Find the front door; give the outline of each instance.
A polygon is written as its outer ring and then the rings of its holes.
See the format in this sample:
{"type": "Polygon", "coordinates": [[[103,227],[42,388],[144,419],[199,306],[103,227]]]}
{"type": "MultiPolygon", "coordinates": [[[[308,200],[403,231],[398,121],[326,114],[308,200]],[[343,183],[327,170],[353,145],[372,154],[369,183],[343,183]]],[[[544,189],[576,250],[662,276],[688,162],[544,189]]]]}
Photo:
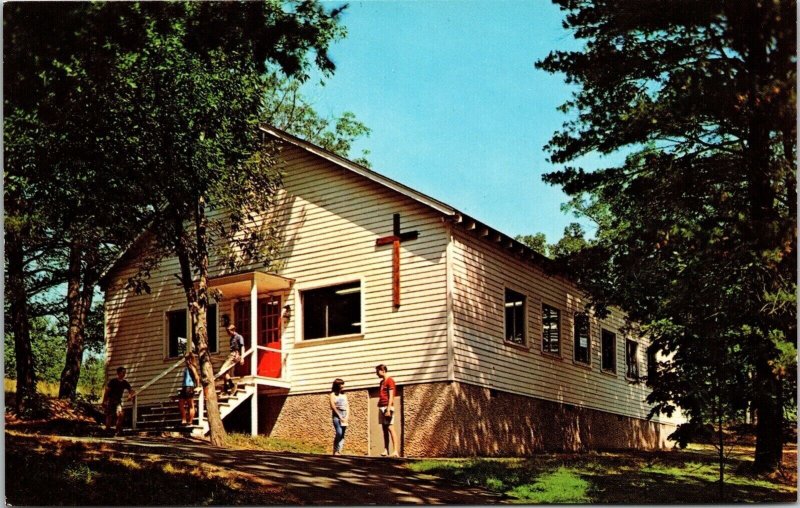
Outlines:
{"type": "MultiPolygon", "coordinates": [[[[238,333],[241,334],[244,340],[244,349],[243,353],[249,350],[251,346],[250,327],[250,303],[246,300],[241,300],[234,303],[234,324],[238,333]]],[[[244,364],[235,366],[232,370],[232,374],[238,376],[246,376],[251,374],[249,358],[244,364]]]]}
{"type": "MultiPolygon", "coordinates": [[[[264,298],[260,298],[258,304],[258,345],[275,350],[280,350],[281,346],[282,321],[281,314],[281,296],[271,295],[264,298]]],[[[258,360],[257,373],[260,376],[276,378],[281,378],[282,356],[281,352],[258,350],[258,360]]]]}

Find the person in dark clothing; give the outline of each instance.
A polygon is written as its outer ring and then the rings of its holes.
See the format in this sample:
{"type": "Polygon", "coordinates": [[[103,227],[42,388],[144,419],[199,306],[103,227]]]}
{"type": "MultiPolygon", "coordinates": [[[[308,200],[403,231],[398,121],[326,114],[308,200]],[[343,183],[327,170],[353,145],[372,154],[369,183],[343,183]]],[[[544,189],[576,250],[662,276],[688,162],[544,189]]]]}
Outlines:
{"type": "Polygon", "coordinates": [[[127,399],[128,401],[135,397],[135,393],[130,384],[125,378],[126,374],[126,370],[123,366],[116,369],[117,377],[109,381],[104,392],[103,404],[106,409],[106,428],[110,431],[116,416],[116,430],[115,435],[121,435],[124,416],[122,400],[125,389],[129,392],[127,399]]]}

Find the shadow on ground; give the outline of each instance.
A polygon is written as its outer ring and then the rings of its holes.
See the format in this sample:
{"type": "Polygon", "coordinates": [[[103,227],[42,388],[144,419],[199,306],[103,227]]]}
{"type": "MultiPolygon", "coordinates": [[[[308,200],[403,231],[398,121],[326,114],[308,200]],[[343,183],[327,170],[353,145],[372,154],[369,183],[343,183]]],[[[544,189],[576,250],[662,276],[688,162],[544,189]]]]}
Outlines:
{"type": "Polygon", "coordinates": [[[78,442],[97,442],[119,453],[126,453],[132,456],[155,455],[185,461],[197,461],[250,474],[284,488],[289,495],[297,498],[300,504],[362,505],[367,504],[495,504],[502,497],[478,488],[455,485],[450,481],[433,478],[429,475],[413,473],[404,467],[402,459],[279,453],[275,452],[213,448],[204,441],[185,438],[147,437],[131,436],[123,439],[82,437],[62,438],[78,442]]]}

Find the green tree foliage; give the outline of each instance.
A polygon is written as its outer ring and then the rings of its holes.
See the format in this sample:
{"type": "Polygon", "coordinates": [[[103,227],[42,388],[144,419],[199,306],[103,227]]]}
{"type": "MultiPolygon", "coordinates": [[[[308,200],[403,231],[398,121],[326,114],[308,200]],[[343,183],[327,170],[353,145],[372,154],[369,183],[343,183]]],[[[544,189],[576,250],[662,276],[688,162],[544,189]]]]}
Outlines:
{"type": "Polygon", "coordinates": [[[562,259],[566,259],[585,248],[589,245],[589,241],[585,237],[586,233],[582,226],[578,223],[570,223],[564,230],[563,236],[554,244],[549,247],[550,255],[557,260],[562,259]]]}
{"type": "MultiPolygon", "coordinates": [[[[64,335],[51,320],[45,317],[37,317],[32,320],[30,330],[34,367],[39,381],[54,383],[59,381],[60,373],[66,353],[64,335]]],[[[16,354],[13,346],[14,342],[13,333],[6,333],[4,339],[4,369],[8,378],[16,380],[16,354]]]]}
{"type": "Polygon", "coordinates": [[[515,239],[539,253],[545,256],[549,256],[549,246],[547,242],[546,235],[543,233],[536,233],[532,235],[517,235],[515,239]]]}
{"type": "MultiPolygon", "coordinates": [[[[60,318],[66,306],[67,355],[61,381],[61,396],[75,397],[84,349],[93,345],[92,338],[103,334],[90,310],[98,276],[146,224],[169,215],[175,222],[197,199],[191,180],[198,177],[198,188],[207,188],[216,208],[228,206],[237,211],[229,222],[209,224],[213,233],[235,240],[227,260],[234,264],[275,244],[268,227],[259,231],[254,240],[244,225],[254,213],[265,210],[279,181],[266,151],[257,154],[255,124],[271,118],[258,104],[262,97],[279,126],[315,140],[340,153],[349,150],[353,140],[369,131],[349,113],[338,119],[320,119],[296,91],[311,64],[329,73],[334,67],[327,55],[328,43],[344,33],[337,23],[339,10],[326,11],[313,1],[284,2],[270,1],[239,4],[129,3],[17,3],[4,10],[5,46],[6,246],[6,322],[21,330],[15,345],[29,361],[16,364],[23,370],[21,389],[36,385],[28,327],[31,318],[50,313],[60,318]],[[68,299],[46,307],[36,297],[65,282],[68,299]],[[222,176],[202,169],[217,165],[242,169],[222,176]],[[266,197],[259,204],[239,198],[256,194],[266,197]],[[281,95],[293,98],[277,104],[269,98],[281,95]],[[177,173],[185,179],[167,185],[177,173]],[[190,177],[188,167],[201,168],[190,177]]],[[[189,246],[192,239],[184,235],[180,241],[189,246]]]]}
{"type": "MultiPolygon", "coordinates": [[[[137,208],[138,201],[120,177],[120,139],[125,139],[125,130],[118,120],[121,107],[112,102],[117,84],[113,79],[115,46],[107,34],[107,10],[100,4],[18,3],[4,8],[5,54],[4,106],[14,128],[5,131],[8,179],[16,183],[30,211],[26,220],[12,222],[24,225],[38,220],[34,241],[16,237],[13,229],[6,231],[11,252],[22,249],[21,270],[16,269],[18,263],[9,259],[10,274],[19,273],[31,305],[34,296],[59,284],[67,286],[66,304],[47,310],[51,315],[66,312],[66,354],[61,379],[60,396],[74,399],[86,341],[84,330],[100,274],[121,248],[142,226],[142,213],[137,208]]],[[[7,211],[7,217],[21,217],[14,203],[7,211]]],[[[43,314],[34,307],[31,317],[43,314]]],[[[22,313],[13,310],[14,319],[22,313]]]]}
{"type": "Polygon", "coordinates": [[[562,261],[586,247],[590,243],[585,237],[586,233],[581,225],[577,223],[570,223],[564,230],[563,236],[554,244],[548,244],[545,233],[538,233],[531,235],[517,235],[514,239],[529,247],[535,251],[545,256],[562,261]]]}
{"type": "Polygon", "coordinates": [[[566,14],[565,27],[586,44],[580,51],[555,51],[536,65],[544,71],[564,73],[568,82],[579,88],[561,109],[571,117],[547,145],[553,161],[566,167],[545,176],[545,181],[563,186],[578,211],[598,222],[597,240],[573,258],[572,267],[597,304],[618,304],[650,334],[655,349],[667,355],[650,381],[655,412],[670,412],[678,403],[696,424],[709,420],[708,408],[721,403],[715,414],[727,415],[737,407],[730,402],[740,395],[757,410],[756,469],[771,469],[780,463],[782,445],[781,420],[786,381],[795,379],[796,309],[796,163],[796,30],[794,1],[763,1],[556,0],[566,14]],[[589,171],[571,164],[590,152],[606,154],[624,149],[632,153],[621,166],[589,171]]]}
{"type": "MultiPolygon", "coordinates": [[[[155,213],[148,228],[152,247],[138,278],[130,281],[134,289],[147,290],[146,275],[167,255],[177,256],[180,266],[179,280],[185,292],[200,360],[203,386],[213,384],[213,370],[207,350],[206,311],[209,299],[207,283],[210,258],[215,252],[226,268],[233,270],[256,263],[269,266],[281,244],[275,222],[260,220],[271,211],[281,182],[271,145],[263,143],[257,127],[263,114],[262,105],[270,84],[270,66],[278,66],[285,75],[303,80],[312,64],[328,73],[335,67],[326,54],[329,43],[344,34],[338,23],[339,9],[328,11],[312,0],[288,4],[272,1],[241,3],[156,3],[134,4],[128,14],[141,29],[141,44],[117,55],[120,103],[137,105],[126,112],[132,151],[128,185],[137,188],[155,213]],[[216,209],[227,213],[215,216],[216,209]]],[[[225,434],[219,414],[215,390],[208,390],[208,411],[211,443],[221,446],[225,434]]]]}
{"type": "Polygon", "coordinates": [[[351,154],[353,142],[358,139],[369,135],[370,129],[356,118],[352,112],[345,112],[340,117],[332,119],[321,117],[301,93],[303,82],[297,78],[286,78],[278,70],[267,75],[267,91],[262,108],[261,121],[288,132],[346,158],[350,158],[363,166],[371,167],[367,157],[369,152],[365,150],[356,158],[351,154]]]}

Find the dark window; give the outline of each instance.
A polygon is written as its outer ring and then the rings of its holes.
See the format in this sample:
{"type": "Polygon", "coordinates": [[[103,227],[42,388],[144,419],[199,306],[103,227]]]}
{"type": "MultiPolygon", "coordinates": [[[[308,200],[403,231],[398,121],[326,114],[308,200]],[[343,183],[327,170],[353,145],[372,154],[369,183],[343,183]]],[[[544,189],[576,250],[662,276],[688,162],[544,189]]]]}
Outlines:
{"type": "Polygon", "coordinates": [[[612,372],[616,372],[616,336],[614,333],[607,330],[602,330],[601,339],[602,370],[612,372]]]}
{"type": "Polygon", "coordinates": [[[207,311],[206,315],[207,321],[208,351],[211,352],[218,352],[218,331],[219,325],[217,321],[217,304],[211,304],[207,306],[207,311]]]}
{"type": "Polygon", "coordinates": [[[361,295],[360,282],[356,282],[305,291],[301,293],[303,309],[303,328],[304,340],[361,333],[361,295]]]}
{"type": "Polygon", "coordinates": [[[543,337],[543,344],[542,348],[544,352],[556,354],[560,354],[560,310],[543,303],[542,309],[543,337]]]}
{"type": "MultiPolygon", "coordinates": [[[[207,336],[208,341],[207,343],[209,352],[217,352],[218,331],[217,314],[216,310],[217,308],[216,304],[207,304],[206,318],[207,336]]],[[[193,341],[196,345],[198,341],[196,336],[193,341]]]]}
{"type": "Polygon", "coordinates": [[[185,308],[180,310],[172,311],[167,313],[168,335],[168,357],[178,357],[184,354],[186,350],[187,326],[187,312],[185,308]]]}
{"type": "Polygon", "coordinates": [[[522,345],[526,344],[525,321],[525,296],[510,289],[505,289],[505,337],[507,341],[517,344],[522,345]]]}
{"type": "Polygon", "coordinates": [[[626,377],[638,380],[639,376],[638,357],[638,344],[635,340],[626,339],[626,377]]]}
{"type": "MultiPolygon", "coordinates": [[[[249,348],[250,340],[250,307],[251,305],[249,300],[244,300],[235,302],[234,307],[234,323],[237,334],[238,333],[243,337],[245,344],[245,349],[249,348]]],[[[226,347],[226,353],[228,350],[226,347]]]]}
{"type": "Polygon", "coordinates": [[[657,351],[651,344],[647,349],[647,376],[648,380],[651,384],[657,374],[657,370],[658,362],[656,356],[657,351]]]}
{"type": "Polygon", "coordinates": [[[588,364],[590,363],[590,328],[588,315],[584,313],[576,313],[574,320],[574,358],[576,362],[588,364]]]}

